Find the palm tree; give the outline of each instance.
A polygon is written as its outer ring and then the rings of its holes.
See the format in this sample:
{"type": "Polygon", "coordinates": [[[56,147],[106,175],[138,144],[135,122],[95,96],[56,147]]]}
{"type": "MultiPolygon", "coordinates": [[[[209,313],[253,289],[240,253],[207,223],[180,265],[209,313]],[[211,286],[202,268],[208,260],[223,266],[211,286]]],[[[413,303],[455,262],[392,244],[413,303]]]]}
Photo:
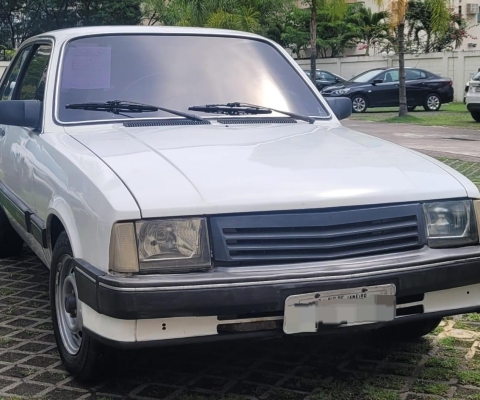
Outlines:
{"type": "MultiPolygon", "coordinates": [[[[411,0],[408,5],[408,11],[406,16],[409,26],[409,35],[413,34],[415,45],[420,46],[422,41],[421,34],[425,34],[425,44],[421,51],[428,53],[432,50],[432,40],[436,34],[445,32],[448,27],[448,23],[439,27],[434,25],[432,19],[434,2],[431,0],[426,0],[422,1],[418,0],[411,0]]],[[[442,16],[441,20],[444,21],[451,17],[446,4],[444,4],[444,8],[438,11],[446,15],[442,16]]]]}
{"type": "Polygon", "coordinates": [[[359,37],[366,46],[366,51],[365,55],[369,57],[370,48],[375,41],[387,38],[389,27],[386,22],[388,18],[388,12],[386,11],[372,12],[371,8],[366,8],[363,4],[355,10],[353,18],[355,19],[359,27],[359,37]]]}

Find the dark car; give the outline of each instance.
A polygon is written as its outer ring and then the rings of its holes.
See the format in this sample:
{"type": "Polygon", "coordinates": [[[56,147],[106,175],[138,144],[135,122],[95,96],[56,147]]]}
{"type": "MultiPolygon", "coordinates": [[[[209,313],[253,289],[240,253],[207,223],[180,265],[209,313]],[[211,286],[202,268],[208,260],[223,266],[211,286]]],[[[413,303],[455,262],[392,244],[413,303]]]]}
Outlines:
{"type": "MultiPolygon", "coordinates": [[[[317,89],[321,91],[324,88],[333,85],[348,82],[345,78],[328,71],[317,69],[316,72],[316,78],[315,82],[317,89]]],[[[303,70],[309,77],[310,75],[310,70],[303,70]]]]}
{"type": "MultiPolygon", "coordinates": [[[[336,96],[349,97],[352,101],[353,112],[359,113],[364,112],[369,108],[382,107],[394,107],[399,105],[399,68],[377,68],[362,73],[343,83],[324,88],[320,93],[325,97],[332,97],[336,96]]],[[[454,93],[452,80],[421,69],[413,68],[406,68],[406,81],[408,110],[412,111],[418,106],[423,106],[426,111],[438,111],[442,104],[452,102],[454,93]]]]}

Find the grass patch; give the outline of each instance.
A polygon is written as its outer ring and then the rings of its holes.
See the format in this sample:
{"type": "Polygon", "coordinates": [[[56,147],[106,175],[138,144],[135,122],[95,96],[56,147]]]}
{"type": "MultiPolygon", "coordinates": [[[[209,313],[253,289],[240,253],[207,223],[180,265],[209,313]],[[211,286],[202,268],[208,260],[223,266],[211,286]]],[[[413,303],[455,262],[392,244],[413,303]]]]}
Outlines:
{"type": "Polygon", "coordinates": [[[466,385],[480,386],[480,370],[479,365],[477,365],[470,370],[458,371],[457,376],[459,380],[459,383],[466,385]]]}
{"type": "Polygon", "coordinates": [[[462,316],[462,320],[468,321],[471,322],[480,322],[480,313],[473,313],[469,314],[466,314],[462,316]]]}
{"type": "Polygon", "coordinates": [[[362,114],[353,114],[349,119],[389,123],[406,123],[427,126],[452,126],[478,130],[480,129],[480,124],[474,121],[470,114],[463,103],[442,104],[441,110],[434,112],[425,112],[422,107],[418,107],[414,112],[409,112],[407,116],[402,117],[398,117],[398,107],[394,108],[373,108],[362,114]]]}
{"type": "Polygon", "coordinates": [[[471,331],[480,332],[480,325],[475,325],[470,323],[462,322],[464,321],[459,321],[455,323],[455,328],[457,329],[461,329],[471,331]]]}
{"type": "Polygon", "coordinates": [[[400,399],[400,395],[396,392],[371,386],[366,386],[363,390],[362,394],[364,395],[366,399],[373,400],[398,400],[400,399]]]}
{"type": "Polygon", "coordinates": [[[445,358],[437,357],[430,357],[425,364],[426,367],[439,367],[449,369],[454,369],[458,367],[459,363],[458,359],[446,357],[445,358]]]}
{"type": "Polygon", "coordinates": [[[437,395],[439,396],[446,395],[450,389],[449,385],[442,383],[436,383],[420,381],[417,381],[413,386],[413,390],[416,392],[437,395]]]}
{"type": "Polygon", "coordinates": [[[445,348],[462,347],[467,348],[471,347],[471,343],[469,342],[452,337],[444,337],[439,340],[439,344],[443,347],[445,348]]]}
{"type": "Polygon", "coordinates": [[[456,371],[451,369],[444,368],[438,367],[428,367],[423,369],[419,376],[422,379],[433,380],[437,380],[448,381],[453,378],[456,377],[456,371]]]}
{"type": "MultiPolygon", "coordinates": [[[[480,163],[476,162],[469,162],[450,158],[438,157],[439,161],[440,161],[456,170],[460,173],[465,176],[469,179],[480,188],[480,163]]],[[[478,318],[478,314],[468,314],[474,316],[471,318],[478,318]]]]}

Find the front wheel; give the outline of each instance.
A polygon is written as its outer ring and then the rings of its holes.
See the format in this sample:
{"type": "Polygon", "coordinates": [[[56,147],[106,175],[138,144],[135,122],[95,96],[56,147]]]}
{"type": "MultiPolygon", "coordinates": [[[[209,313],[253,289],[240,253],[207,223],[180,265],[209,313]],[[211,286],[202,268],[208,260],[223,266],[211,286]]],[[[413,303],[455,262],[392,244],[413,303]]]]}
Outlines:
{"type": "Polygon", "coordinates": [[[426,96],[424,103],[424,109],[427,111],[437,111],[440,109],[441,105],[441,101],[440,97],[436,94],[432,93],[426,96]]]}
{"type": "Polygon", "coordinates": [[[472,118],[477,122],[480,122],[480,112],[473,112],[472,110],[471,114],[472,118]]]}
{"type": "Polygon", "coordinates": [[[408,341],[417,339],[422,337],[432,332],[438,327],[442,320],[442,318],[436,318],[424,320],[414,321],[396,325],[390,327],[380,328],[377,333],[383,338],[389,340],[404,341],[408,341]]]}
{"type": "Polygon", "coordinates": [[[92,381],[99,377],[99,369],[105,348],[83,331],[82,312],[79,304],[77,287],[72,260],[73,252],[67,234],[63,231],[59,236],[53,250],[50,277],[50,298],[52,319],[55,337],[60,356],[68,372],[81,380],[92,381]]]}
{"type": "Polygon", "coordinates": [[[363,113],[366,111],[367,107],[367,101],[365,97],[361,95],[355,95],[351,98],[352,100],[352,108],[353,112],[358,113],[363,113]]]}

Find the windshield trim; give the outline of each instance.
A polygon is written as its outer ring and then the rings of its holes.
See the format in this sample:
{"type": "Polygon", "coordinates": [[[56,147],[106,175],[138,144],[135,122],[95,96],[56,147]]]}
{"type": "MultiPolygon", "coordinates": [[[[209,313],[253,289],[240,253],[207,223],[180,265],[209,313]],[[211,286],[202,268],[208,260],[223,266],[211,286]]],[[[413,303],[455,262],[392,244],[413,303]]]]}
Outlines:
{"type": "MultiPolygon", "coordinates": [[[[59,56],[56,62],[56,71],[52,109],[52,118],[54,123],[59,126],[75,126],[97,124],[106,124],[123,123],[126,121],[135,121],[146,119],[134,117],[130,118],[82,121],[62,121],[59,117],[59,113],[61,76],[61,72],[64,61],[66,49],[70,42],[81,39],[94,37],[117,36],[187,36],[214,37],[237,38],[256,41],[264,43],[274,48],[277,52],[293,69],[296,74],[304,81],[311,92],[323,108],[326,114],[325,116],[308,116],[316,120],[321,121],[332,120],[333,116],[325,99],[322,97],[308,77],[302,75],[302,69],[299,64],[294,64],[284,55],[285,50],[278,44],[268,39],[261,37],[252,37],[239,34],[217,34],[172,33],[127,33],[94,33],[81,35],[70,38],[62,43],[59,56]]],[[[148,118],[148,120],[165,120],[172,119],[172,117],[162,117],[148,118]]],[[[214,115],[211,119],[216,119],[214,115]]]]}
{"type": "Polygon", "coordinates": [[[373,68],[373,69],[365,71],[355,76],[348,80],[348,82],[357,83],[369,83],[367,82],[356,82],[355,79],[360,76],[365,75],[370,72],[377,71],[378,71],[378,74],[373,78],[371,79],[376,79],[374,78],[383,71],[384,72],[388,69],[382,68],[373,68]]]}

